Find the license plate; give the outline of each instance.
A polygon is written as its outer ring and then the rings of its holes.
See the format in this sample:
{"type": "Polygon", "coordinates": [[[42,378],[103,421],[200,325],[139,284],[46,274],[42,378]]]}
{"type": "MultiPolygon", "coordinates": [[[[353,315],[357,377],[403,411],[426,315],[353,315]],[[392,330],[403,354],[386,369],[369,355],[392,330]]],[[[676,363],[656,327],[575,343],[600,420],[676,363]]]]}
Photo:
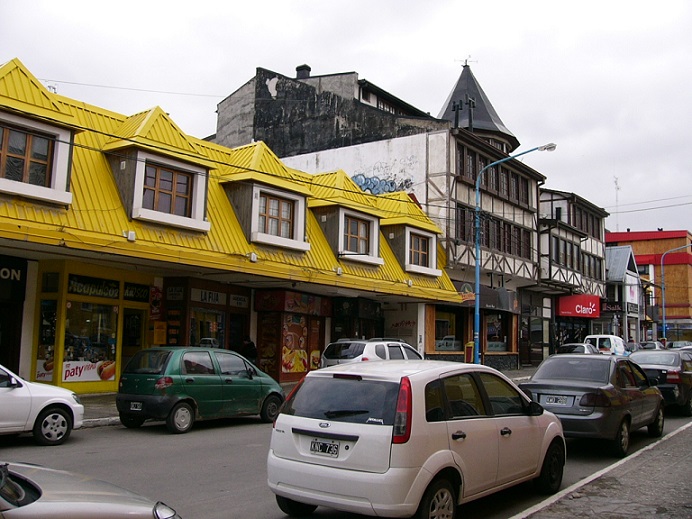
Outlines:
{"type": "Polygon", "coordinates": [[[545,404],[562,405],[567,405],[567,397],[565,396],[546,396],[545,399],[545,404]]]}
{"type": "Polygon", "coordinates": [[[133,411],[141,411],[142,409],[142,402],[131,402],[130,405],[130,410],[133,411]]]}
{"type": "Polygon", "coordinates": [[[331,442],[315,440],[311,440],[310,451],[313,454],[321,455],[331,457],[338,457],[339,451],[339,442],[331,442]]]}

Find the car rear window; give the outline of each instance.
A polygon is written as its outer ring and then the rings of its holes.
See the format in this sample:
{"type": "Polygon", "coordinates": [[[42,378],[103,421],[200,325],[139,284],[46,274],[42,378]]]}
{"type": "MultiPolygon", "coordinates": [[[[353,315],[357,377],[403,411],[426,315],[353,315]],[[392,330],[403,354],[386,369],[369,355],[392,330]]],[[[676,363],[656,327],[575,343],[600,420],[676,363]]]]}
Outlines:
{"type": "Polygon", "coordinates": [[[352,359],[363,354],[365,344],[361,342],[338,342],[329,344],[325,350],[324,355],[325,358],[334,360],[341,359],[352,359]]]}
{"type": "Polygon", "coordinates": [[[553,380],[557,379],[566,380],[578,380],[594,382],[607,383],[610,378],[610,362],[600,359],[601,355],[584,355],[583,358],[569,358],[559,357],[546,359],[539,367],[535,374],[533,375],[532,380],[553,380]]]}
{"type": "Polygon", "coordinates": [[[129,374],[163,374],[167,365],[171,355],[171,351],[155,350],[140,350],[127,364],[123,372],[129,374]]]}
{"type": "Polygon", "coordinates": [[[583,353],[584,351],[584,346],[578,345],[563,345],[558,347],[556,351],[556,352],[560,354],[569,353],[583,353]]]}
{"type": "Polygon", "coordinates": [[[392,382],[368,380],[355,376],[353,377],[307,377],[282,408],[282,413],[301,417],[344,422],[393,426],[399,384],[392,382]]]}
{"type": "Polygon", "coordinates": [[[676,355],[668,355],[667,353],[648,352],[644,353],[638,354],[631,359],[638,364],[652,364],[659,365],[674,366],[678,364],[678,360],[676,355]]]}

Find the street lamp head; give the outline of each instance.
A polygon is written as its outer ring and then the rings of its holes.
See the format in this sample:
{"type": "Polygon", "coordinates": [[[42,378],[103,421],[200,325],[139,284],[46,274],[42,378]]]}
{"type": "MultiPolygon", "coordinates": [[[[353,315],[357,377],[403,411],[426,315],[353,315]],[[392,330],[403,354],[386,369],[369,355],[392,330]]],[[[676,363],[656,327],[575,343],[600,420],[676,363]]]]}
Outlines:
{"type": "Polygon", "coordinates": [[[538,150],[541,151],[546,151],[551,152],[555,150],[557,146],[555,143],[550,143],[539,147],[538,150]]]}

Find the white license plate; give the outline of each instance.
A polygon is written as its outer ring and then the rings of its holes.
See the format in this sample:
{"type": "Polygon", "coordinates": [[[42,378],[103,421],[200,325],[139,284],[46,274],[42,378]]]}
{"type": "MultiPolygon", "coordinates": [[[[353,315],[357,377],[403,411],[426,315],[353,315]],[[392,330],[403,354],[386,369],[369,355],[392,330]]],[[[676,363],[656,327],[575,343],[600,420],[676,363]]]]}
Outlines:
{"type": "Polygon", "coordinates": [[[310,446],[310,452],[313,454],[337,458],[339,454],[339,442],[329,441],[312,440],[310,446]]]}
{"type": "Polygon", "coordinates": [[[545,399],[545,404],[562,405],[567,405],[568,401],[566,396],[546,396],[545,399]]]}
{"type": "Polygon", "coordinates": [[[142,402],[131,402],[130,405],[130,410],[133,411],[141,411],[142,409],[142,402]]]}

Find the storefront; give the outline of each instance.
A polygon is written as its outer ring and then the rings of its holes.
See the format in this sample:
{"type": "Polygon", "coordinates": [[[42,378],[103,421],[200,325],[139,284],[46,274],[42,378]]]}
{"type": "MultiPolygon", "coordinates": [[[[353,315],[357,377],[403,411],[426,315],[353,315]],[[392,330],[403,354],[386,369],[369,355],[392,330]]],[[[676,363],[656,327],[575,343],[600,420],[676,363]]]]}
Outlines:
{"type": "MultiPolygon", "coordinates": [[[[580,294],[576,295],[564,296],[557,298],[555,324],[555,333],[553,343],[553,348],[559,345],[570,343],[581,343],[587,335],[594,333],[592,324],[601,318],[601,300],[598,295],[580,294]]],[[[597,332],[600,333],[611,333],[609,332],[597,332]]]]}
{"type": "Polygon", "coordinates": [[[190,346],[205,346],[236,350],[242,353],[242,340],[249,333],[251,292],[247,288],[207,281],[195,278],[164,278],[164,291],[165,336],[161,342],[167,345],[190,346]]]}
{"type": "Polygon", "coordinates": [[[256,345],[258,352],[258,363],[260,368],[280,383],[299,381],[309,370],[318,369],[325,336],[325,319],[332,316],[332,303],[331,299],[298,292],[282,290],[267,290],[255,292],[255,308],[258,320],[256,345]]]}
{"type": "Polygon", "coordinates": [[[363,298],[333,298],[333,316],[331,330],[331,339],[336,340],[340,338],[365,338],[382,337],[384,335],[384,321],[382,308],[380,304],[363,298]]]}
{"type": "Polygon", "coordinates": [[[0,363],[15,373],[19,372],[22,320],[22,311],[24,306],[28,268],[28,263],[24,259],[0,255],[0,363]]]}
{"type": "Polygon", "coordinates": [[[150,297],[155,278],[147,275],[71,261],[39,262],[38,290],[39,294],[35,318],[37,343],[34,350],[33,379],[66,387],[78,393],[112,392],[117,390],[117,378],[123,364],[133,353],[151,343],[152,337],[148,326],[154,310],[150,297]]]}

